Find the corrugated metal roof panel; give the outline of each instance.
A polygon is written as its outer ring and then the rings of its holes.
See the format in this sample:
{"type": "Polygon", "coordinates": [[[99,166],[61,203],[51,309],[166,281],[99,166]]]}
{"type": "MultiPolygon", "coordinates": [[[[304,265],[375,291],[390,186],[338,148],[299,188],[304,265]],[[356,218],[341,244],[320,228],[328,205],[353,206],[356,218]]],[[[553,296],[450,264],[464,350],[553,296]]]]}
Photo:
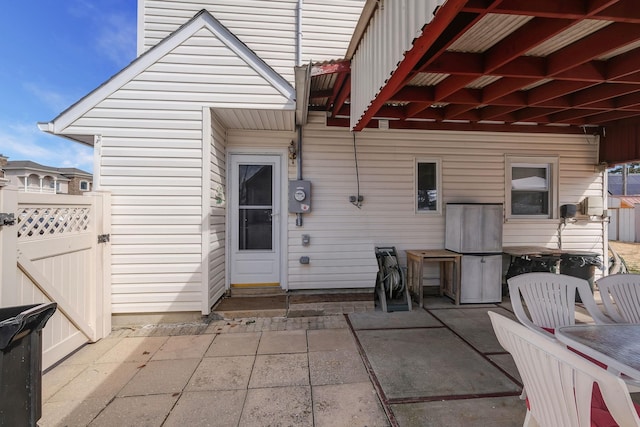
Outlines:
{"type": "Polygon", "coordinates": [[[476,53],[484,52],[501,40],[533,18],[529,16],[494,14],[488,14],[465,33],[448,48],[449,51],[476,53]]]}
{"type": "Polygon", "coordinates": [[[598,58],[600,60],[607,60],[621,54],[625,53],[634,49],[640,47],[640,41],[637,41],[637,42],[629,44],[620,48],[610,52],[598,58]]]}
{"type": "Polygon", "coordinates": [[[522,88],[521,90],[526,91],[542,85],[552,81],[554,79],[542,79],[538,81],[522,88]]]}
{"type": "Polygon", "coordinates": [[[419,73],[411,79],[407,86],[433,86],[439,83],[445,79],[450,75],[446,74],[425,73],[419,73]]]}
{"type": "Polygon", "coordinates": [[[587,20],[580,21],[559,34],[540,44],[526,53],[527,56],[546,56],[571,44],[607,26],[611,24],[611,21],[597,20],[587,20]]]}
{"type": "Polygon", "coordinates": [[[475,80],[468,85],[466,87],[470,89],[480,89],[502,78],[500,76],[486,75],[475,80]]]}

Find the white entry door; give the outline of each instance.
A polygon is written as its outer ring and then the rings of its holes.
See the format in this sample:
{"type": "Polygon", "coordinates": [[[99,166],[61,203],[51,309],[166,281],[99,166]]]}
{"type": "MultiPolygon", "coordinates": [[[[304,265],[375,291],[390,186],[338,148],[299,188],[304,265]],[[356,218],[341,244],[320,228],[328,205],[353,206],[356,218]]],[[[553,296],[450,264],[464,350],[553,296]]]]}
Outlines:
{"type": "Polygon", "coordinates": [[[232,196],[229,226],[231,235],[231,269],[230,280],[231,286],[280,286],[280,239],[281,217],[280,212],[281,192],[281,157],[274,155],[231,155],[231,176],[232,196]]]}

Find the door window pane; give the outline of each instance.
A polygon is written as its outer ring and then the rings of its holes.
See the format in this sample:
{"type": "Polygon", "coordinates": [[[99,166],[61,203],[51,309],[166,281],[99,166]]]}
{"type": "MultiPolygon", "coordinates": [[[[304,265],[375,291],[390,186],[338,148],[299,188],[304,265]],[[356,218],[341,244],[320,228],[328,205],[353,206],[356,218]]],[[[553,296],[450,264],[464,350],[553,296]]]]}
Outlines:
{"type": "Polygon", "coordinates": [[[239,250],[272,250],[272,209],[239,209],[239,250]]]}
{"type": "Polygon", "coordinates": [[[273,165],[257,165],[250,164],[246,165],[239,165],[239,206],[272,206],[272,183],[273,165]]]}

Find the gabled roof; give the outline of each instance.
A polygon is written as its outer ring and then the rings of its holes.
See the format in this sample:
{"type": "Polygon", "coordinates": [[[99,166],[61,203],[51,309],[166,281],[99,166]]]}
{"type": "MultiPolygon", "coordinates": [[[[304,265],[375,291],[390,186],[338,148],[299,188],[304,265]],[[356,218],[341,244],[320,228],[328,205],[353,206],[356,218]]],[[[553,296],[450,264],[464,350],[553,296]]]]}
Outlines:
{"type": "MultiPolygon", "coordinates": [[[[295,102],[295,90],[288,81],[281,76],[207,11],[204,9],[166,38],[130,63],[130,64],[93,91],[88,94],[51,121],[37,124],[42,131],[57,134],[64,134],[66,128],[131,80],[184,42],[202,28],[207,28],[224,44],[253,69],[284,97],[293,106],[295,102]]],[[[74,135],[62,135],[86,144],[93,145],[93,138],[88,136],[74,135]]]]}
{"type": "MultiPolygon", "coordinates": [[[[611,128],[640,121],[640,11],[637,0],[452,0],[440,1],[410,0],[397,5],[367,0],[373,7],[365,29],[360,29],[353,59],[340,66],[320,64],[312,82],[310,109],[331,111],[330,125],[352,126],[355,131],[378,126],[381,119],[391,128],[478,130],[604,134],[601,127],[606,127],[607,138],[611,128]],[[412,41],[408,48],[380,83],[370,77],[380,70],[365,67],[353,68],[360,53],[366,60],[395,54],[395,46],[407,38],[412,41]],[[420,10],[426,4],[433,8],[432,13],[392,13],[393,7],[420,10]],[[406,26],[423,15],[418,35],[407,34],[406,26]],[[363,90],[376,94],[373,98],[361,99],[363,90]],[[356,96],[364,111],[353,111],[356,96]],[[385,13],[390,17],[379,25],[385,13]],[[335,73],[330,80],[327,73],[335,73]]],[[[616,157],[609,153],[606,161],[622,161],[639,157],[639,149],[631,147],[632,152],[616,157]]]]}

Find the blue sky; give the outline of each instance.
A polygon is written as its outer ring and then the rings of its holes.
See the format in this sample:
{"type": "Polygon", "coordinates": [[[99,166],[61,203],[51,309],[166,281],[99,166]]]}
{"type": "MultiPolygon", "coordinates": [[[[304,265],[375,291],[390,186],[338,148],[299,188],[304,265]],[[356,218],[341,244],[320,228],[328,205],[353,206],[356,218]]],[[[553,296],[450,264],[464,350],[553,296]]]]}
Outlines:
{"type": "Polygon", "coordinates": [[[136,56],[136,0],[67,0],[61,1],[41,0],[31,1],[14,0],[4,2],[0,22],[0,152],[11,160],[30,160],[53,167],[75,167],[91,172],[93,168],[93,148],[59,137],[46,134],[37,128],[37,122],[48,122],[130,63],[136,56]]]}

